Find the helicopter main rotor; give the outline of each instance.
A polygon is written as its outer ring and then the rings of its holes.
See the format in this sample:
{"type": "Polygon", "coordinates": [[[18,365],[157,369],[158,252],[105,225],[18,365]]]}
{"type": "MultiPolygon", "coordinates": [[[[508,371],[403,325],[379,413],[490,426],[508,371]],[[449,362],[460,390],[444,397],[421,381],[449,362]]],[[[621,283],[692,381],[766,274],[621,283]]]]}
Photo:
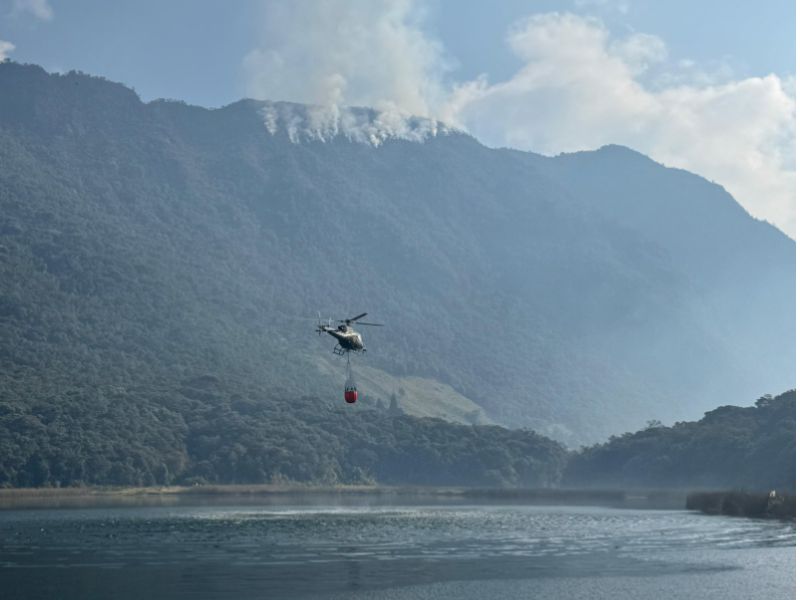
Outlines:
{"type": "Polygon", "coordinates": [[[358,322],[358,325],[375,326],[383,326],[383,324],[376,323],[372,323],[360,321],[361,318],[365,317],[368,313],[365,312],[355,317],[347,319],[341,320],[337,320],[338,323],[342,323],[349,327],[350,327],[352,323],[358,322]]]}

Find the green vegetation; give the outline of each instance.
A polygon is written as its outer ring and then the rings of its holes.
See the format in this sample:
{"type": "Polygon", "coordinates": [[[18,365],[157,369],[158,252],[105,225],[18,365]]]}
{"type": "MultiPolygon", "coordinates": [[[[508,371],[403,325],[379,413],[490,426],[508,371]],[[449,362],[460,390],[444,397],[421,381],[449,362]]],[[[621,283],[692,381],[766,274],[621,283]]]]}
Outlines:
{"type": "Polygon", "coordinates": [[[58,397],[58,402],[35,403],[28,412],[4,402],[0,407],[0,487],[95,485],[142,485],[312,482],[323,485],[367,483],[491,487],[552,487],[563,481],[564,486],[613,488],[736,487],[758,490],[794,488],[795,392],[760,399],[755,407],[720,407],[700,421],[665,427],[654,423],[643,431],[612,438],[607,443],[568,454],[561,445],[527,430],[510,430],[496,426],[468,426],[402,415],[398,407],[368,408],[330,404],[314,398],[261,397],[256,393],[224,394],[226,386],[211,376],[185,381],[181,389],[162,391],[159,403],[118,392],[92,395],[69,393],[58,397]]]}
{"type": "Polygon", "coordinates": [[[285,482],[417,484],[532,487],[557,485],[563,472],[570,485],[793,485],[783,469],[792,459],[783,396],[755,409],[718,408],[701,422],[627,435],[571,457],[558,442],[592,442],[652,418],[685,418],[724,399],[739,403],[794,379],[794,243],[774,228],[755,221],[719,187],[621,148],[553,158],[486,148],[464,134],[450,134],[418,143],[390,139],[378,148],[340,138],[292,143],[284,131],[267,132],[262,103],[246,100],[214,111],[161,100],[144,105],[130,88],[81,74],[49,75],[38,67],[2,62],[0,71],[0,486],[124,485],[285,482]],[[364,332],[369,353],[363,357],[365,398],[352,408],[342,404],[343,365],[329,359],[333,341],[312,335],[316,311],[336,317],[363,310],[389,326],[364,332]],[[775,407],[774,424],[760,424],[775,407]]]}
{"type": "Polygon", "coordinates": [[[320,484],[368,483],[547,487],[557,483],[568,454],[562,446],[532,432],[491,426],[463,426],[436,419],[421,419],[385,411],[327,404],[312,398],[261,397],[248,394],[223,395],[215,378],[207,377],[185,382],[179,390],[161,392],[159,402],[120,392],[96,393],[69,393],[33,405],[27,411],[4,402],[0,408],[0,487],[86,485],[90,484],[155,485],[206,483],[313,482],[320,484]]]}
{"type": "Polygon", "coordinates": [[[564,474],[564,485],[631,488],[636,487],[660,488],[665,487],[767,490],[795,490],[795,451],[796,395],[794,390],[775,397],[764,396],[752,407],[723,406],[709,412],[699,422],[682,422],[668,428],[654,421],[641,431],[612,437],[608,442],[584,449],[572,457],[564,474]]]}
{"type": "MultiPolygon", "coordinates": [[[[388,407],[393,402],[402,402],[402,412],[414,416],[440,418],[454,422],[473,425],[495,424],[486,415],[479,405],[459,393],[451,386],[432,379],[409,376],[393,376],[382,370],[364,365],[362,361],[358,361],[356,372],[360,403],[376,407],[388,407]]],[[[333,379],[340,377],[342,368],[341,361],[320,357],[318,362],[320,370],[333,379]]]]}
{"type": "Polygon", "coordinates": [[[125,86],[77,73],[51,76],[39,68],[6,62],[0,65],[0,388],[1,399],[29,415],[41,404],[96,406],[109,402],[132,423],[145,411],[156,411],[184,380],[208,374],[223,382],[225,396],[256,389],[260,398],[339,395],[343,382],[342,363],[327,363],[333,341],[311,334],[317,310],[332,318],[362,310],[389,326],[366,331],[365,392],[387,404],[391,393],[405,388],[404,411],[462,421],[530,428],[571,445],[598,441],[650,419],[687,419],[723,399],[740,404],[770,389],[788,389],[794,380],[794,243],[772,227],[754,220],[721,188],[690,174],[668,169],[619,146],[554,158],[486,148],[464,134],[440,136],[421,143],[391,140],[377,148],[340,137],[329,141],[292,143],[283,130],[270,135],[264,124],[263,103],[246,100],[214,111],[163,100],[145,104],[125,86]]]}

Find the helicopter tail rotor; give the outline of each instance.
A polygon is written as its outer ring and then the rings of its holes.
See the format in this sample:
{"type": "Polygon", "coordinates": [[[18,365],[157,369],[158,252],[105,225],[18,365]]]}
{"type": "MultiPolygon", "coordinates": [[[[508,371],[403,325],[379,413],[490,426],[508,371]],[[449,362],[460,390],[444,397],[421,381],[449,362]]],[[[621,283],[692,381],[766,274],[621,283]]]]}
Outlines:
{"type": "Polygon", "coordinates": [[[321,318],[321,314],[318,310],[318,319],[316,331],[321,337],[321,333],[327,331],[325,330],[333,327],[333,320],[330,318],[327,319],[327,323],[324,323],[321,318]]]}

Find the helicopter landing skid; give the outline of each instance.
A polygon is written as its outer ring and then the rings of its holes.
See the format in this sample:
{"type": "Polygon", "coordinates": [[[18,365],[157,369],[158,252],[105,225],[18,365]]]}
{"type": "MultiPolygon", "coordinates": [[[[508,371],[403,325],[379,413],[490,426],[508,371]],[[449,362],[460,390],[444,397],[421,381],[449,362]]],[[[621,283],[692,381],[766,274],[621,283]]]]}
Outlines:
{"type": "Polygon", "coordinates": [[[333,353],[337,356],[348,356],[349,359],[349,353],[366,353],[366,349],[354,350],[348,350],[338,345],[333,349],[333,353]]]}

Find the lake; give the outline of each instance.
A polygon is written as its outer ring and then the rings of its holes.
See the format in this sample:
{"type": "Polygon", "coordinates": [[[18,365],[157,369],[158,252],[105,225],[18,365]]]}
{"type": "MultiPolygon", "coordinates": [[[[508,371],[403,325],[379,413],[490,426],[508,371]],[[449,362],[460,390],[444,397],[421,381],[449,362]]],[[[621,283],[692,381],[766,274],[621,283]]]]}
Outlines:
{"type": "Polygon", "coordinates": [[[387,598],[396,600],[543,598],[551,599],[650,598],[795,598],[795,527],[793,523],[705,516],[684,511],[642,510],[579,506],[480,505],[441,500],[401,502],[378,499],[252,500],[225,498],[205,502],[195,498],[188,504],[0,511],[0,598],[119,599],[387,598]]]}

